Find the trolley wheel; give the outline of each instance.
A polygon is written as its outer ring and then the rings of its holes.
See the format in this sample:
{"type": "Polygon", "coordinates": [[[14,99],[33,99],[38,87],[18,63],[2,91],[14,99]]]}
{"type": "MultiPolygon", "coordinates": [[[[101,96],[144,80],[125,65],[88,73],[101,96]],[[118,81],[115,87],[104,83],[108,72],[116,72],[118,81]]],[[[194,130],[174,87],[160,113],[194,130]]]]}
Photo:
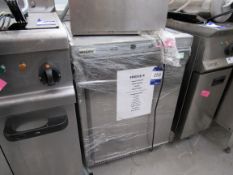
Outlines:
{"type": "Polygon", "coordinates": [[[224,149],[224,152],[228,154],[231,153],[231,149],[232,148],[228,147],[224,149]]]}
{"type": "Polygon", "coordinates": [[[83,169],[82,175],[93,175],[93,171],[92,173],[89,169],[83,169]]]}
{"type": "Polygon", "coordinates": [[[192,137],[190,136],[183,139],[184,140],[191,140],[192,137]]]}

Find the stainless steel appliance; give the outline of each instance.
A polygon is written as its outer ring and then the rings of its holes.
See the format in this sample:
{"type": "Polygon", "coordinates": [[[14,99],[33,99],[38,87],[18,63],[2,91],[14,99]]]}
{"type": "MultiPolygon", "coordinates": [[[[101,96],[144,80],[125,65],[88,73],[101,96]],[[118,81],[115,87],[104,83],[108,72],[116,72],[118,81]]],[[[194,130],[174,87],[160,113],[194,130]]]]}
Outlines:
{"type": "Polygon", "coordinates": [[[145,1],[139,0],[95,0],[97,1],[89,0],[70,0],[71,23],[73,35],[80,35],[113,34],[136,34],[142,31],[151,31],[158,30],[165,27],[168,7],[168,0],[149,0],[145,1]]]}
{"type": "Polygon", "coordinates": [[[76,116],[74,103],[76,102],[71,69],[69,50],[69,45],[66,32],[60,22],[58,17],[53,13],[30,13],[28,20],[29,30],[8,31],[0,32],[0,107],[0,144],[6,158],[14,175],[77,175],[82,174],[83,167],[82,162],[76,116]],[[36,29],[41,27],[41,20],[48,23],[53,23],[53,28],[47,27],[45,29],[36,29]]]}
{"type": "MultiPolygon", "coordinates": [[[[161,101],[158,102],[158,98],[161,88],[161,79],[158,79],[158,84],[153,87],[153,99],[150,99],[150,95],[141,100],[141,105],[151,100],[150,109],[148,113],[131,117],[125,113],[125,120],[119,120],[119,109],[121,105],[119,101],[129,108],[130,110],[131,106],[127,106],[127,99],[132,98],[125,94],[121,95],[121,89],[128,89],[127,81],[121,82],[119,74],[136,70],[140,74],[141,69],[159,67],[163,65],[160,48],[156,46],[160,40],[157,35],[155,36],[144,35],[140,36],[127,36],[109,37],[105,36],[97,37],[72,37],[71,31],[70,33],[71,52],[75,71],[75,78],[79,101],[78,102],[84,137],[85,152],[87,161],[89,166],[93,166],[143,151],[150,149],[153,144],[156,146],[169,142],[170,131],[179,90],[183,75],[184,66],[189,56],[190,48],[192,41],[192,36],[183,34],[176,32],[180,51],[185,54],[181,59],[182,67],[174,68],[170,66],[166,66],[165,78],[170,78],[165,80],[161,95],[161,101]],[[170,106],[165,105],[165,100],[170,100],[170,106]],[[154,120],[156,120],[156,131],[154,132],[154,120]],[[158,112],[154,109],[158,103],[158,112]],[[154,134],[154,144],[152,140],[154,134]]],[[[65,23],[69,32],[70,30],[69,22],[65,23]]],[[[141,97],[139,95],[136,99],[141,97]]]]}
{"type": "Polygon", "coordinates": [[[221,126],[229,133],[230,133],[230,136],[226,137],[224,145],[225,149],[226,152],[230,152],[233,145],[233,119],[232,114],[233,116],[232,109],[233,111],[232,106],[233,102],[232,101],[233,89],[233,85],[232,76],[228,87],[224,95],[224,97],[219,107],[219,109],[216,115],[216,120],[215,118],[216,123],[217,123],[221,126]]]}
{"type": "Polygon", "coordinates": [[[177,138],[186,138],[208,128],[212,121],[221,98],[224,91],[230,75],[232,71],[231,50],[231,44],[233,40],[232,34],[233,30],[232,26],[226,24],[223,26],[220,25],[212,26],[198,24],[194,24],[177,21],[170,19],[166,25],[170,27],[194,35],[194,40],[191,57],[186,67],[185,74],[178,103],[178,106],[172,128],[173,132],[175,133],[177,138]]]}
{"type": "MultiPolygon", "coordinates": [[[[125,71],[138,71],[138,74],[134,73],[136,75],[144,75],[144,69],[151,69],[150,76],[152,75],[154,67],[162,66],[160,49],[155,48],[155,40],[140,36],[133,37],[127,36],[125,37],[87,37],[73,38],[71,47],[73,62],[75,69],[75,79],[78,92],[80,115],[82,123],[86,158],[89,166],[91,166],[107,162],[111,160],[117,159],[151,148],[153,127],[154,111],[160,88],[160,85],[152,86],[151,94],[146,95],[145,99],[135,93],[130,100],[138,102],[132,102],[132,106],[125,105],[129,109],[138,105],[140,109],[148,101],[149,111],[142,115],[130,116],[123,116],[128,119],[123,120],[119,119],[119,109],[120,103],[124,103],[124,98],[129,99],[130,97],[122,95],[119,88],[128,90],[128,86],[119,86],[119,81],[124,84],[124,80],[118,80],[118,73],[125,71]]],[[[147,86],[150,86],[149,81],[147,86]]],[[[141,93],[143,97],[144,92],[141,93]]],[[[132,72],[132,77],[134,76],[132,72]]]]}

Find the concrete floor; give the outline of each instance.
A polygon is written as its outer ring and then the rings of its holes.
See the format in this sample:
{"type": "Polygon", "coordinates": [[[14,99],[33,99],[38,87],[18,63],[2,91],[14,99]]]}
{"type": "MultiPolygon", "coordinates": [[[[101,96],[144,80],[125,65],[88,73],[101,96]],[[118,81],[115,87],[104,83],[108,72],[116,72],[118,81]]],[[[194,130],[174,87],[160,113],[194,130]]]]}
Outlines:
{"type": "Polygon", "coordinates": [[[199,135],[193,137],[189,139],[181,141],[175,143],[162,146],[152,152],[148,152],[110,163],[93,169],[94,175],[161,175],[233,175],[233,153],[227,154],[223,151],[223,135],[225,139],[228,134],[224,134],[221,129],[217,128],[214,125],[210,130],[199,135]]]}

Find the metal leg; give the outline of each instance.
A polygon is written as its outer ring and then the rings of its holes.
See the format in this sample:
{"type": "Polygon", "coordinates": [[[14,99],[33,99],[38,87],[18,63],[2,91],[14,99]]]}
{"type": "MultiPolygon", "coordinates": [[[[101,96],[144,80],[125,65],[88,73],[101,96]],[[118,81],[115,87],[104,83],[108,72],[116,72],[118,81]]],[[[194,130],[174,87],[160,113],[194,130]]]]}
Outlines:
{"type": "Polygon", "coordinates": [[[232,148],[228,147],[224,149],[224,152],[228,154],[231,153],[231,149],[232,148]]]}
{"type": "Polygon", "coordinates": [[[231,133],[231,136],[229,140],[228,141],[227,146],[224,150],[224,152],[229,153],[231,153],[231,148],[233,145],[233,133],[231,133]]]}
{"type": "Polygon", "coordinates": [[[92,171],[86,168],[84,168],[82,174],[83,175],[93,175],[93,172],[90,172],[92,171]]]}

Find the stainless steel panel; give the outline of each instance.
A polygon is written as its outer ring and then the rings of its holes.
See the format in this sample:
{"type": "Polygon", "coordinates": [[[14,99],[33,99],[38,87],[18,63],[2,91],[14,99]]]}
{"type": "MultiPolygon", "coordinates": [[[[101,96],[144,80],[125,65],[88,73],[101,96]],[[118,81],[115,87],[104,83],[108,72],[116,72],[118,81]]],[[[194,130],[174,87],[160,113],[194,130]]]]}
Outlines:
{"type": "MultiPolygon", "coordinates": [[[[180,90],[184,74],[185,67],[187,62],[189,58],[190,53],[189,51],[185,51],[184,53],[184,57],[181,62],[181,67],[175,67],[168,65],[166,65],[165,70],[164,82],[162,91],[158,106],[156,113],[156,120],[155,139],[154,144],[157,145],[162,143],[166,143],[170,141],[171,128],[174,117],[177,104],[177,102],[180,92],[180,90]]],[[[186,45],[186,47],[188,46],[190,45],[186,45]]]]}
{"type": "Polygon", "coordinates": [[[173,34],[176,40],[177,47],[179,51],[183,57],[180,61],[181,66],[180,67],[176,67],[168,65],[166,65],[165,70],[164,82],[162,91],[158,106],[156,113],[155,141],[154,143],[155,145],[159,143],[165,143],[172,140],[174,138],[173,137],[171,133],[171,125],[173,121],[174,117],[181,86],[183,78],[186,65],[189,59],[191,53],[191,49],[193,38],[191,35],[170,29],[166,28],[166,32],[167,31],[173,34]],[[170,138],[167,137],[170,135],[170,138]]]}
{"type": "Polygon", "coordinates": [[[0,166],[1,174],[4,175],[13,175],[9,167],[3,154],[1,148],[0,149],[0,166]]]}
{"type": "Polygon", "coordinates": [[[19,113],[23,113],[28,112],[32,110],[37,110],[42,109],[46,107],[48,108],[75,103],[76,102],[75,95],[74,87],[73,86],[69,86],[67,87],[57,88],[49,90],[38,91],[25,93],[18,94],[16,95],[12,95],[4,97],[0,97],[1,102],[0,105],[0,117],[6,115],[11,115],[19,113]]]}
{"type": "Polygon", "coordinates": [[[233,64],[226,59],[232,55],[232,53],[228,54],[225,53],[225,49],[230,46],[233,42],[232,32],[233,28],[232,24],[220,24],[224,27],[218,28],[211,28],[204,25],[194,24],[172,20],[169,19],[167,22],[167,26],[172,28],[178,30],[189,33],[194,35],[194,39],[191,56],[185,70],[184,80],[182,84],[181,90],[181,94],[178,101],[178,104],[173,124],[172,129],[178,138],[183,137],[188,137],[201,131],[209,127],[209,125],[212,121],[217,107],[225,88],[225,84],[228,79],[229,74],[223,84],[216,86],[210,87],[211,76],[209,77],[207,76],[216,74],[216,79],[221,69],[226,69],[230,70],[233,64]],[[210,91],[211,95],[207,98],[201,97],[200,94],[202,90],[210,91]],[[212,91],[216,92],[217,94],[213,93],[212,91]]]}
{"type": "Polygon", "coordinates": [[[82,163],[79,140],[75,110],[74,105],[67,105],[69,106],[64,106],[47,109],[44,109],[40,111],[34,111],[27,113],[19,114],[12,116],[2,116],[0,119],[0,127],[1,131],[4,131],[7,119],[11,119],[13,123],[12,124],[16,125],[16,131],[22,131],[37,128],[45,124],[44,122],[49,118],[54,118],[61,115],[66,115],[68,118],[68,126],[64,129],[59,130],[61,131],[54,132],[39,136],[21,140],[15,141],[11,141],[7,140],[3,133],[0,136],[0,140],[3,149],[15,175],[73,175],[77,175],[81,174],[82,167],[82,163]]]}
{"type": "Polygon", "coordinates": [[[233,27],[232,24],[233,23],[224,23],[218,24],[222,26],[221,28],[216,27],[208,27],[204,25],[198,25],[193,23],[189,23],[176,20],[170,19],[167,20],[167,24],[166,26],[170,28],[175,29],[179,31],[185,32],[196,36],[208,37],[212,37],[217,35],[215,34],[222,35],[230,35],[232,31],[231,31],[233,27]],[[185,26],[187,27],[182,27],[185,26]]]}
{"type": "MultiPolygon", "coordinates": [[[[86,136],[85,142],[88,146],[86,148],[88,160],[89,165],[94,165],[106,162],[123,157],[127,156],[138,151],[145,150],[151,147],[152,141],[151,133],[153,129],[153,112],[149,115],[141,116],[137,118],[130,119],[122,121],[116,121],[116,93],[112,94],[106,93],[100,93],[92,91],[87,91],[86,103],[87,117],[87,126],[89,130],[88,136],[86,136]]],[[[155,88],[155,94],[158,94],[158,90],[155,88]]],[[[152,111],[154,107],[153,104],[152,111]]],[[[155,101],[152,103],[155,104],[155,101]]]]}
{"type": "Polygon", "coordinates": [[[149,0],[145,1],[139,0],[95,0],[71,0],[70,3],[71,18],[72,32],[75,35],[100,34],[132,34],[138,33],[141,31],[152,31],[160,29],[165,27],[168,5],[168,0],[149,0]]]}
{"type": "Polygon", "coordinates": [[[8,84],[6,88],[2,92],[1,90],[0,98],[10,95],[14,95],[24,93],[43,90],[51,90],[51,89],[64,87],[72,85],[72,77],[71,68],[68,49],[66,50],[59,50],[51,51],[37,52],[26,54],[22,54],[2,55],[0,58],[0,65],[4,65],[6,67],[6,71],[2,76],[1,74],[1,79],[5,80],[8,84]],[[56,85],[52,86],[45,85],[40,82],[39,76],[39,72],[40,68],[44,63],[48,63],[54,66],[61,71],[61,79],[56,85]],[[25,71],[20,71],[18,67],[20,63],[24,63],[28,66],[25,71]]]}
{"type": "MultiPolygon", "coordinates": [[[[44,103],[45,100],[52,99],[59,97],[58,105],[66,104],[65,102],[75,101],[71,69],[69,57],[68,43],[66,31],[64,29],[55,13],[47,13],[46,16],[49,18],[58,20],[59,28],[55,29],[20,30],[18,31],[7,31],[1,32],[0,45],[0,65],[6,66],[6,72],[0,76],[0,78],[7,82],[7,86],[0,92],[1,107],[0,111],[1,115],[8,111],[13,113],[25,109],[25,113],[30,108],[38,108],[49,103],[44,103]],[[41,84],[39,77],[39,68],[45,63],[50,63],[61,71],[61,80],[53,87],[41,84]],[[19,66],[22,62],[27,66],[25,71],[20,71],[19,66]],[[64,99],[61,100],[62,96],[64,99]]],[[[36,19],[45,16],[44,14],[29,14],[36,19]]],[[[28,21],[30,25],[33,21],[28,21]]]]}
{"type": "Polygon", "coordinates": [[[212,121],[219,103],[227,83],[232,70],[231,68],[227,69],[204,74],[200,74],[194,73],[191,82],[189,89],[188,95],[188,99],[185,103],[185,114],[186,120],[184,124],[182,133],[181,138],[189,137],[190,136],[208,128],[212,121]],[[207,93],[202,94],[205,90],[207,93]],[[218,82],[219,78],[222,80],[218,82]]]}
{"type": "MultiPolygon", "coordinates": [[[[221,34],[223,35],[217,34],[216,36],[208,38],[206,38],[201,42],[199,48],[200,46],[199,52],[200,52],[204,55],[200,55],[204,58],[202,59],[198,59],[197,65],[198,65],[195,70],[202,72],[214,70],[221,68],[232,67],[233,65],[233,64],[229,62],[228,63],[226,58],[231,56],[232,55],[227,55],[225,54],[225,50],[229,45],[233,43],[233,39],[232,34],[221,34]]],[[[230,29],[233,30],[233,28],[230,29]]]]}
{"type": "Polygon", "coordinates": [[[58,17],[57,17],[56,13],[30,13],[29,22],[28,26],[32,26],[39,18],[45,18],[46,20],[51,19],[55,21],[59,26],[59,28],[53,29],[43,29],[25,30],[11,31],[7,31],[1,32],[0,45],[0,55],[17,54],[24,54],[28,53],[44,51],[63,50],[68,49],[69,45],[67,37],[67,34],[64,28],[60,22],[58,17]]]}
{"type": "MultiPolygon", "coordinates": [[[[150,115],[146,115],[131,119],[121,121],[117,121],[116,112],[117,93],[116,92],[116,75],[117,71],[117,67],[111,74],[108,74],[108,76],[113,77],[114,82],[108,81],[99,86],[94,86],[93,90],[85,89],[86,88],[79,89],[79,101],[81,116],[82,125],[84,130],[84,136],[86,148],[86,154],[88,162],[90,166],[116,159],[150,148],[152,144],[153,120],[155,104],[160,86],[155,86],[154,94],[154,98],[153,102],[152,111],[150,115]]],[[[138,67],[155,66],[161,64],[158,55],[150,54],[152,55],[139,55],[141,61],[142,57],[146,63],[138,67]],[[159,59],[154,59],[157,57],[159,59]]],[[[136,68],[134,64],[127,63],[125,65],[125,69],[132,69],[136,68]]],[[[99,79],[101,79],[105,76],[98,72],[99,79]]],[[[104,62],[108,63],[108,58],[106,58],[104,62]]],[[[115,60],[120,60],[123,58],[120,57],[115,60]]],[[[132,62],[134,57],[130,56],[132,58],[132,62]]],[[[135,62],[137,58],[135,55],[135,62]]],[[[87,70],[88,66],[84,69],[87,70]]],[[[89,89],[92,89],[91,85],[89,89]]],[[[169,138],[169,135],[166,136],[169,138]]]]}
{"type": "Polygon", "coordinates": [[[189,33],[195,36],[194,38],[195,52],[191,53],[193,54],[193,60],[196,59],[193,66],[193,70],[196,71],[203,73],[207,71],[217,70],[221,68],[232,67],[233,63],[227,62],[226,58],[231,56],[232,55],[227,55],[225,54],[225,50],[229,45],[233,43],[233,35],[232,37],[233,25],[231,24],[220,24],[224,26],[221,29],[217,28],[213,28],[207,27],[204,25],[199,25],[182,22],[174,20],[168,20],[167,25],[167,26],[172,28],[178,30],[189,33]]]}
{"type": "MultiPolygon", "coordinates": [[[[4,80],[8,83],[5,89],[1,91],[0,97],[1,101],[8,103],[8,97],[10,102],[11,101],[18,98],[19,94],[21,101],[26,102],[21,99],[26,98],[33,102],[31,95],[40,95],[45,96],[48,90],[50,93],[51,91],[54,96],[63,94],[64,97],[64,91],[60,88],[65,88],[73,86],[71,67],[69,52],[68,48],[69,46],[66,32],[62,25],[58,22],[60,28],[54,29],[43,29],[31,30],[9,31],[1,32],[0,45],[0,65],[6,66],[6,72],[0,76],[0,78],[4,80]],[[44,63],[48,63],[57,68],[61,73],[61,79],[56,85],[52,86],[45,85],[40,82],[39,75],[39,71],[41,67],[44,63]],[[25,71],[20,71],[18,65],[22,63],[26,64],[26,68],[25,71]],[[53,89],[57,89],[56,91],[53,89]]],[[[57,18],[55,13],[53,13],[48,15],[48,17],[57,18]]],[[[42,15],[38,14],[33,14],[39,18],[42,15]]],[[[69,90],[66,92],[70,92],[69,90]]]]}

